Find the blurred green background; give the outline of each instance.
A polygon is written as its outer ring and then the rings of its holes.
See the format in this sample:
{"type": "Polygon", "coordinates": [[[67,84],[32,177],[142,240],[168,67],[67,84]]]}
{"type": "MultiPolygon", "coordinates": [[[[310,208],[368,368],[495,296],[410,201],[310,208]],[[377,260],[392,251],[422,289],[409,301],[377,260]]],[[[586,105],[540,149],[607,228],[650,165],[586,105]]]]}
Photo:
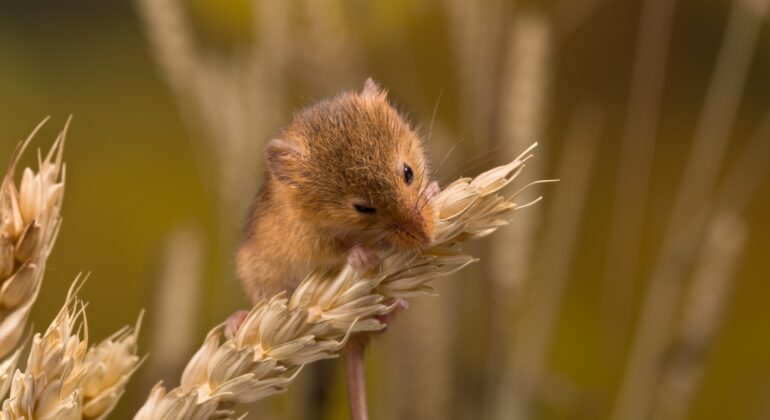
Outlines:
{"type": "MultiPolygon", "coordinates": [[[[686,292],[698,274],[698,259],[712,220],[725,212],[747,235],[731,260],[735,267],[723,290],[705,290],[725,310],[707,309],[714,317],[702,342],[681,344],[665,332],[653,382],[643,387],[653,396],[675,372],[696,372],[683,415],[649,415],[656,418],[723,419],[770,419],[770,263],[769,129],[760,127],[770,104],[770,35],[761,0],[699,0],[403,1],[294,0],[279,3],[239,0],[51,1],[0,1],[0,157],[6,157],[44,116],[53,116],[32,145],[47,149],[68,115],[74,114],[66,145],[67,174],[63,224],[32,319],[36,330],[44,329],[60,307],[72,280],[81,272],[92,273],[81,294],[88,305],[90,336],[100,340],[147,309],[140,345],[150,358],[134,377],[113,418],[130,418],[159,378],[174,386],[183,366],[209,329],[235,310],[249,306],[232,274],[232,255],[241,220],[261,178],[261,147],[302,105],[344,89],[359,89],[369,75],[389,90],[389,97],[423,131],[442,184],[511,160],[533,140],[541,143],[527,178],[562,178],[562,183],[534,187],[545,201],[524,211],[511,227],[468,248],[483,261],[457,276],[437,281],[438,297],[419,300],[371,347],[367,375],[372,419],[455,418],[618,419],[618,404],[649,282],[665,252],[671,215],[705,102],[716,104],[705,135],[715,134],[723,117],[727,138],[724,151],[699,156],[718,182],[703,181],[703,194],[684,199],[684,220],[696,219],[697,209],[709,210],[694,244],[671,257],[685,266],[673,283],[686,292]],[[634,141],[655,142],[650,166],[638,170],[634,153],[624,155],[623,140],[640,134],[629,122],[640,108],[652,111],[634,127],[652,131],[634,141]],[[746,205],[734,208],[717,192],[742,167],[746,172],[746,205]],[[721,44],[732,36],[719,77],[738,80],[707,99],[721,44]],[[651,54],[637,58],[639,33],[651,38],[651,54]],[[656,69],[663,69],[660,102],[644,93],[656,92],[656,69]],[[626,255],[609,240],[635,237],[626,255]],[[554,316],[553,329],[539,327],[538,320],[554,316]],[[738,8],[732,35],[727,36],[732,8],[738,8]],[[673,16],[670,38],[665,27],[668,5],[673,16]],[[741,72],[741,48],[746,48],[746,73],[741,72]],[[626,221],[623,208],[642,212],[626,221]],[[617,258],[633,265],[607,268],[617,258]],[[639,31],[648,10],[648,30],[639,31]]],[[[346,418],[340,362],[331,361],[306,371],[288,393],[248,407],[253,418],[346,418]]],[[[656,310],[665,328],[678,326],[693,305],[682,290],[673,292],[673,308],[656,310]]],[[[659,398],[640,399],[645,412],[657,413],[659,398]]]]}

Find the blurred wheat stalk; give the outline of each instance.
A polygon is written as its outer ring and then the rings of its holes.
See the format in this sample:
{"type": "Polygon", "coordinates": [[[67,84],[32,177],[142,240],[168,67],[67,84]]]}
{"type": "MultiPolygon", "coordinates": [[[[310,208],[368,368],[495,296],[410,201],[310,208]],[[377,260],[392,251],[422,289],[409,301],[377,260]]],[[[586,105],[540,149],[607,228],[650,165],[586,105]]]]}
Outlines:
{"type": "Polygon", "coordinates": [[[215,327],[184,370],[180,386],[169,391],[160,382],[152,391],[146,403],[136,415],[135,419],[200,419],[232,416],[232,404],[251,402],[286,390],[304,364],[336,356],[351,333],[381,330],[384,326],[376,317],[394,310],[394,300],[429,295],[433,291],[427,283],[437,277],[451,274],[476,260],[460,251],[459,244],[464,241],[485,236],[506,224],[514,212],[538,200],[522,205],[513,202],[517,194],[507,199],[498,192],[520,174],[534,145],[511,163],[483,173],[474,179],[462,178],[449,185],[435,200],[434,209],[437,214],[436,239],[433,247],[420,255],[410,257],[392,256],[384,261],[379,273],[363,278],[348,266],[338,272],[313,272],[291,297],[277,296],[254,307],[233,337],[226,337],[224,324],[215,327]]]}
{"type": "Polygon", "coordinates": [[[270,138],[272,128],[277,124],[283,108],[283,95],[286,54],[289,49],[285,45],[290,33],[288,22],[289,2],[246,2],[242,12],[250,15],[252,36],[248,44],[228,51],[217,51],[201,41],[190,15],[189,4],[180,0],[137,0],[138,9],[145,24],[146,34],[158,63],[175,94],[188,126],[203,130],[206,137],[195,144],[202,169],[202,180],[218,198],[223,233],[233,231],[232,220],[238,220],[257,184],[254,174],[259,172],[261,143],[260,139],[270,138]]]}
{"type": "Polygon", "coordinates": [[[60,211],[64,188],[63,144],[69,120],[44,159],[38,152],[38,171],[24,168],[20,186],[15,185],[14,175],[21,156],[35,134],[45,122],[45,119],[14,152],[0,190],[0,313],[0,353],[3,359],[0,363],[0,396],[4,397],[10,385],[10,396],[2,403],[2,419],[102,419],[112,410],[122,394],[126,383],[140,363],[137,353],[138,322],[136,328],[125,327],[98,345],[88,348],[88,331],[85,319],[85,304],[74,296],[81,282],[75,282],[62,309],[44,334],[35,334],[25,370],[16,370],[22,347],[18,344],[26,328],[27,317],[40,289],[46,262],[55,241],[61,221],[60,211]]]}

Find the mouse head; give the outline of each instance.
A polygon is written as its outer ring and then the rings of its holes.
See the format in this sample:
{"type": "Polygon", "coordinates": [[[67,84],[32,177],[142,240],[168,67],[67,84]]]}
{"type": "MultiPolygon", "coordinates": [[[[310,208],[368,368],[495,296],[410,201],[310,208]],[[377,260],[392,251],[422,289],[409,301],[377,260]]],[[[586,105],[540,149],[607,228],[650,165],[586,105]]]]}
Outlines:
{"type": "Polygon", "coordinates": [[[429,245],[433,238],[434,216],[430,203],[437,187],[429,182],[428,168],[420,140],[401,115],[388,103],[385,92],[369,78],[360,93],[349,92],[315,104],[299,112],[278,140],[272,140],[267,147],[268,168],[275,188],[286,194],[305,220],[322,234],[332,238],[345,248],[360,244],[377,249],[394,248],[405,250],[419,250],[429,245]]]}

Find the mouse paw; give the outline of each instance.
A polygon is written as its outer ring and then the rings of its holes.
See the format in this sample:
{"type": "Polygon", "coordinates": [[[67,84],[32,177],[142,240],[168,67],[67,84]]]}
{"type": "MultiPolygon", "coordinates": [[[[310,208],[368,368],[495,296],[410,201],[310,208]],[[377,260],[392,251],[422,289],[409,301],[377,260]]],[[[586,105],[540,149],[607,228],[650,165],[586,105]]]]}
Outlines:
{"type": "Polygon", "coordinates": [[[249,311],[245,310],[239,310],[228,317],[225,323],[225,329],[224,333],[226,338],[229,339],[233,338],[242,325],[249,313],[249,311]]]}
{"type": "Polygon", "coordinates": [[[379,265],[381,259],[374,252],[357,245],[350,250],[347,255],[347,263],[357,271],[362,274],[379,265]]]}
{"type": "Polygon", "coordinates": [[[433,182],[429,183],[425,190],[424,195],[425,199],[427,202],[431,202],[440,192],[441,191],[439,186],[437,182],[433,181],[433,182]]]}

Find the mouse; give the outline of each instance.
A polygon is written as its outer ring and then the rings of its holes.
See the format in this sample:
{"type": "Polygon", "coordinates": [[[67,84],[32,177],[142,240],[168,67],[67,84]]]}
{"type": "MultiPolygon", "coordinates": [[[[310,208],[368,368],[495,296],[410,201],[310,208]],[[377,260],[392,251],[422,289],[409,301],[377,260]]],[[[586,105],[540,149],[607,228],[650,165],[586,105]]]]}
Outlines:
{"type": "Polygon", "coordinates": [[[263,183],[249,210],[235,258],[236,271],[246,293],[253,303],[269,299],[283,292],[291,294],[312,270],[331,269],[348,264],[363,275],[375,270],[384,256],[396,253],[416,253],[426,249],[433,241],[436,216],[431,202],[441,190],[438,183],[430,179],[429,165],[422,139],[403,114],[390,103],[386,91],[369,77],[360,91],[347,91],[314,103],[295,113],[292,119],[265,148],[265,175],[263,183]]]}

